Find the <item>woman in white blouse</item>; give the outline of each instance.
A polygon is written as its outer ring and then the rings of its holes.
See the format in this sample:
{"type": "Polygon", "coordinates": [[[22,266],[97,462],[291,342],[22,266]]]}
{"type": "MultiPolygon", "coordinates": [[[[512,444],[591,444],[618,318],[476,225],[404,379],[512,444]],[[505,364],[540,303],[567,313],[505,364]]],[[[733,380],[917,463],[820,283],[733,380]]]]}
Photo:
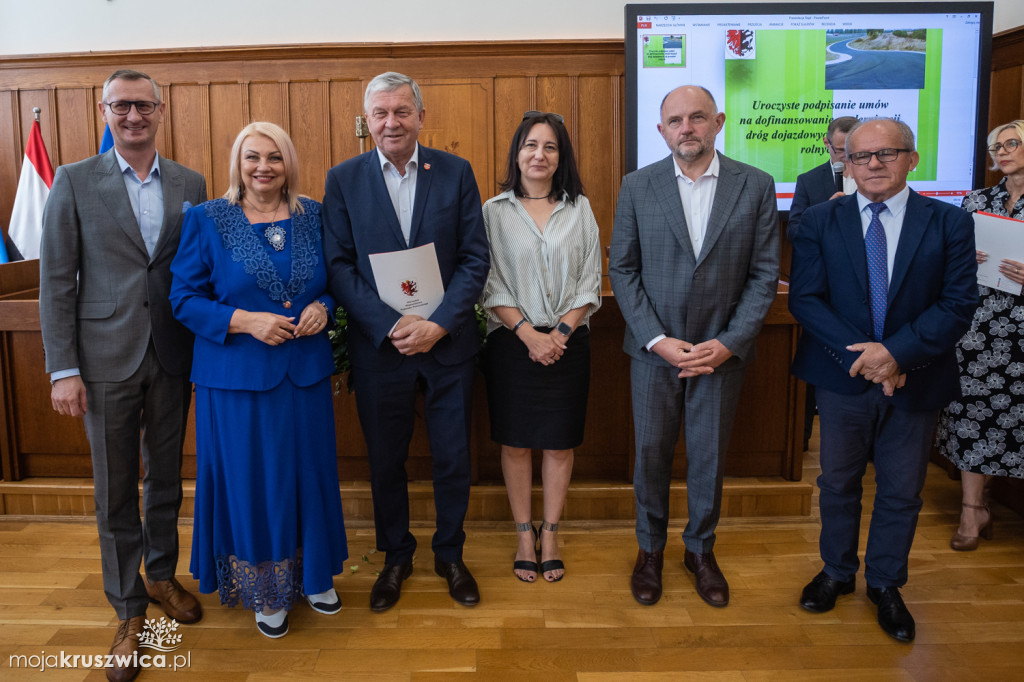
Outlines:
{"type": "Polygon", "coordinates": [[[568,133],[559,114],[527,111],[512,139],[502,193],[486,202],[483,211],[491,252],[491,269],[480,303],[488,312],[488,340],[484,357],[484,370],[487,380],[492,439],[501,444],[502,469],[518,534],[518,548],[514,562],[514,575],[523,582],[533,582],[539,573],[551,583],[562,579],[565,569],[560,557],[556,534],[572,470],[574,448],[582,442],[589,383],[590,361],[588,319],[600,307],[601,269],[599,231],[578,173],[568,133]],[[539,532],[531,522],[532,449],[542,449],[543,521],[539,532]]]}

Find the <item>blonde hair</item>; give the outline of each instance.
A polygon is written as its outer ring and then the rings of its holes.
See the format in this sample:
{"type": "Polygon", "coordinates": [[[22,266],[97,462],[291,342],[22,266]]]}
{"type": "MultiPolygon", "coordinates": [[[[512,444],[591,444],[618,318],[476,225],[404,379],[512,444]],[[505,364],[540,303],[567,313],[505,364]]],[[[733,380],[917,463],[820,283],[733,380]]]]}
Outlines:
{"type": "MultiPolygon", "coordinates": [[[[1019,119],[1009,123],[1000,125],[993,129],[988,135],[986,148],[996,143],[998,136],[1006,130],[1012,129],[1016,131],[1020,140],[1024,141],[1024,120],[1019,119]]],[[[995,153],[989,152],[991,158],[993,163],[988,170],[999,170],[999,168],[995,153]]]]}
{"type": "Polygon", "coordinates": [[[245,139],[254,135],[266,137],[276,145],[281,154],[285,169],[285,182],[282,193],[291,214],[301,213],[305,212],[299,201],[299,195],[296,190],[298,183],[298,162],[294,145],[288,134],[278,125],[268,122],[253,122],[242,129],[233,144],[230,158],[229,187],[224,196],[231,205],[239,205],[245,193],[240,171],[242,146],[245,139]]]}

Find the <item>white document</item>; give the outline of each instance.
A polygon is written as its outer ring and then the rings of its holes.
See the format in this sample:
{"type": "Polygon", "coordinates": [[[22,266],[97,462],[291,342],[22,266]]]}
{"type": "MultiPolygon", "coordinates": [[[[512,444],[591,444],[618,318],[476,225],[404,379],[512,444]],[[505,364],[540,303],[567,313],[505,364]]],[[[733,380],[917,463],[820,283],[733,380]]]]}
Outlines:
{"type": "Polygon", "coordinates": [[[434,245],[430,243],[416,248],[368,255],[377,289],[381,300],[401,314],[415,314],[427,319],[439,307],[445,292],[434,245]]]}
{"type": "Polygon", "coordinates": [[[1022,286],[1004,276],[998,269],[1001,262],[1006,258],[1024,263],[1024,222],[1005,217],[983,212],[973,213],[975,228],[976,249],[989,255],[987,261],[978,265],[978,283],[986,286],[1017,295],[1021,294],[1022,286]]]}

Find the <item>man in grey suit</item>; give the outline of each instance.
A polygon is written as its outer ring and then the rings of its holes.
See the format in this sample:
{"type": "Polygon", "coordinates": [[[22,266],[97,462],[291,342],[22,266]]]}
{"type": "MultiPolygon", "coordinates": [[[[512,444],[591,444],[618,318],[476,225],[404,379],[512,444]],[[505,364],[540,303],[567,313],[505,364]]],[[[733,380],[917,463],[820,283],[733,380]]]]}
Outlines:
{"type": "MultiPolygon", "coordinates": [[[[196,622],[203,615],[199,602],[174,579],[178,556],[177,518],[182,498],[180,467],[191,388],[189,381],[193,336],[172,317],[168,296],[171,281],[170,264],[178,249],[183,209],[207,200],[204,177],[157,154],[156,136],[166,108],[156,83],[146,74],[121,69],[106,80],[98,107],[114,138],[114,150],[58,168],[44,213],[40,265],[40,310],[47,371],[51,376],[53,408],[60,414],[83,418],[91,449],[97,523],[99,531],[104,590],[120,621],[111,652],[130,657],[137,649],[148,603],[153,600],[180,623],[196,622]],[[145,469],[143,499],[144,523],[140,520],[138,495],[140,436],[142,462],[145,469]],[[145,581],[138,569],[145,561],[145,581]]],[[[131,680],[139,671],[136,659],[106,671],[110,680],[131,680]]]]}
{"type": "Polygon", "coordinates": [[[636,534],[640,546],[630,585],[634,598],[642,604],[656,604],[662,593],[662,571],[667,534],[671,467],[684,411],[687,466],[688,523],[683,533],[685,567],[695,575],[697,593],[712,607],[728,605],[728,585],[714,558],[715,531],[720,513],[724,461],[745,367],[753,360],[755,340],[768,309],[776,295],[779,261],[779,230],[773,179],[768,174],[716,152],[714,142],[725,121],[710,92],[699,86],[682,86],[670,92],[662,101],[660,130],[672,155],[626,176],[620,189],[611,244],[609,269],[612,286],[627,325],[623,349],[631,356],[631,378],[636,450],[634,486],[637,509],[636,534]]]}

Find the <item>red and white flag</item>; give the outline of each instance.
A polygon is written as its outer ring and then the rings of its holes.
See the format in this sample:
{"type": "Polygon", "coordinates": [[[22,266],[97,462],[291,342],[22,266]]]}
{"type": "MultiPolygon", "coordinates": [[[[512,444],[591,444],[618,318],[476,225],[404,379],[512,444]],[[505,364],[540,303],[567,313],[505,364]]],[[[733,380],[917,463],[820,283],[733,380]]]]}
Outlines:
{"type": "Polygon", "coordinates": [[[28,139],[8,232],[11,239],[26,260],[39,258],[43,211],[53,182],[54,173],[42,139],[39,121],[34,121],[28,139]]]}

